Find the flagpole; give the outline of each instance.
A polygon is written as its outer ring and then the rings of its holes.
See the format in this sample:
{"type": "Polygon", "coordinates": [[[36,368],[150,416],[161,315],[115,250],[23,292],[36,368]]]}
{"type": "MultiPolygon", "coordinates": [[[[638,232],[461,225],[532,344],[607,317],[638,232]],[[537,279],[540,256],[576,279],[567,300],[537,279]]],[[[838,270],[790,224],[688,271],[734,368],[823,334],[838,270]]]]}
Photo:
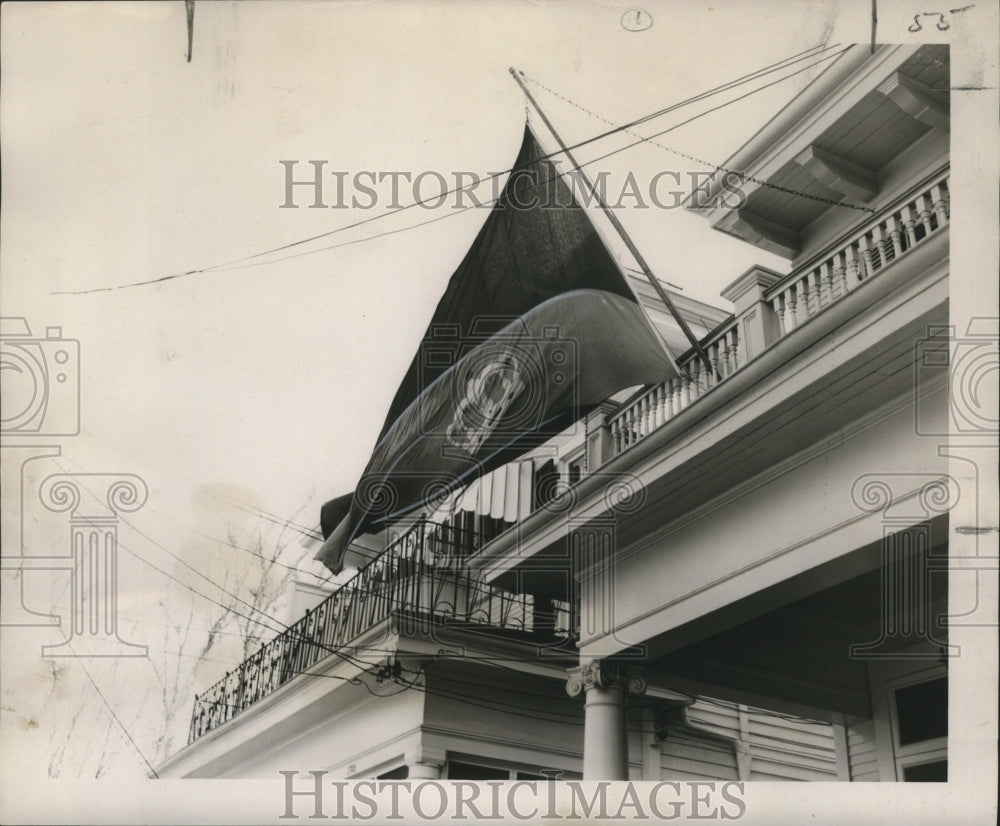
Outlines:
{"type": "Polygon", "coordinates": [[[574,169],[579,174],[610,222],[621,238],[661,300],[673,316],[710,373],[716,373],[706,352],[670,298],[667,292],[653,274],[649,266],[617,217],[611,210],[596,187],[591,182],[525,84],[521,72],[510,66],[510,72],[554,138],[574,169]]]}

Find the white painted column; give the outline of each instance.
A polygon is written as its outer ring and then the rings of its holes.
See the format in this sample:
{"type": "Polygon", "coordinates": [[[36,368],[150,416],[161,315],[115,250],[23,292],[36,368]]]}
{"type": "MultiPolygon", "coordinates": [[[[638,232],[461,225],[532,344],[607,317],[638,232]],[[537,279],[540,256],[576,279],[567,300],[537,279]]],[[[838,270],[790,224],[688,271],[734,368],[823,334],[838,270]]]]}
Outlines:
{"type": "Polygon", "coordinates": [[[571,697],[585,693],[584,780],[629,780],[629,773],[626,699],[628,693],[639,694],[645,692],[645,682],[641,677],[628,675],[620,665],[596,660],[570,672],[566,688],[571,697]]]}
{"type": "Polygon", "coordinates": [[[408,780],[436,780],[442,778],[442,770],[446,761],[446,753],[444,749],[422,743],[417,743],[407,750],[404,758],[408,767],[408,780]]]}
{"type": "Polygon", "coordinates": [[[408,769],[408,779],[413,780],[435,780],[440,778],[441,768],[439,765],[428,763],[420,763],[419,762],[409,764],[408,769]]]}

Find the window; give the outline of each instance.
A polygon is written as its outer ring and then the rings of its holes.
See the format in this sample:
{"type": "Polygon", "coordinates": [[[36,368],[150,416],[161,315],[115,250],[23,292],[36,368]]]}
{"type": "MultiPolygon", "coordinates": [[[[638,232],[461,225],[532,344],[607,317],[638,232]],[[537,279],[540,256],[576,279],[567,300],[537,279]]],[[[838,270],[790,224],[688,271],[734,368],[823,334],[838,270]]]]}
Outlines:
{"type": "MultiPolygon", "coordinates": [[[[447,779],[483,781],[488,780],[545,781],[551,779],[541,772],[545,770],[539,767],[519,766],[511,764],[504,765],[499,762],[490,764],[469,762],[449,759],[447,766],[447,779]]],[[[560,779],[575,779],[580,777],[577,773],[553,769],[552,771],[558,774],[560,779]]]]}
{"type": "Polygon", "coordinates": [[[904,767],[903,772],[903,780],[906,782],[947,782],[947,760],[941,760],[928,763],[923,763],[904,767]]]}
{"type": "Polygon", "coordinates": [[[880,779],[884,781],[925,782],[946,782],[948,777],[948,714],[949,700],[947,659],[938,655],[933,646],[917,645],[895,651],[897,658],[868,663],[880,779]]]}
{"type": "Polygon", "coordinates": [[[948,688],[946,675],[932,678],[898,684],[892,687],[890,712],[892,717],[896,773],[897,779],[907,782],[947,782],[948,688]]]}
{"type": "Polygon", "coordinates": [[[895,699],[898,729],[898,739],[901,747],[941,737],[947,737],[948,731],[947,705],[948,700],[947,677],[942,677],[937,679],[906,686],[895,690],[895,699]]]}
{"type": "Polygon", "coordinates": [[[549,502],[559,492],[558,481],[560,476],[553,460],[548,460],[534,470],[532,501],[532,511],[537,510],[549,502]]]}
{"type": "Polygon", "coordinates": [[[462,762],[456,761],[449,761],[447,775],[449,779],[472,780],[505,780],[510,779],[511,773],[510,769],[505,769],[462,762]]]}
{"type": "Polygon", "coordinates": [[[585,449],[580,449],[562,462],[563,475],[568,485],[571,486],[576,484],[582,479],[585,474],[586,464],[586,458],[585,449]]]}

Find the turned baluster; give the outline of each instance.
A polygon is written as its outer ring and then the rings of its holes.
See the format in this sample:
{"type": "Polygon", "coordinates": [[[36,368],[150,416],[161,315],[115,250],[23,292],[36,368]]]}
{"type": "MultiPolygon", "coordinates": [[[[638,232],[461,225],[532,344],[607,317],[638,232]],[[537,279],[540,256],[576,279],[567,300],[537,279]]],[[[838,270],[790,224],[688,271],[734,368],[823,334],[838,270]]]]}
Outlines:
{"type": "Polygon", "coordinates": [[[681,404],[683,410],[691,403],[692,399],[691,380],[689,369],[686,365],[682,370],[682,374],[681,378],[682,382],[681,404]]]}
{"type": "Polygon", "coordinates": [[[862,262],[859,257],[860,251],[859,247],[852,243],[844,250],[845,260],[845,271],[844,282],[847,293],[856,288],[861,279],[861,272],[862,262]]]}
{"type": "Polygon", "coordinates": [[[739,346],[739,337],[737,328],[734,327],[727,335],[727,352],[729,368],[730,373],[735,372],[741,365],[739,346]]]}
{"type": "Polygon", "coordinates": [[[861,254],[861,266],[859,269],[859,281],[863,280],[871,276],[874,272],[876,267],[874,261],[875,252],[872,248],[870,240],[867,233],[859,238],[859,246],[861,254]]]}
{"type": "Polygon", "coordinates": [[[836,254],[832,268],[832,297],[835,301],[847,293],[848,289],[846,281],[847,277],[847,272],[845,262],[845,252],[841,251],[836,254]]]}
{"type": "Polygon", "coordinates": [[[786,310],[786,322],[789,332],[795,329],[799,326],[801,317],[799,311],[800,291],[797,285],[791,284],[785,292],[786,310]]]}
{"type": "Polygon", "coordinates": [[[950,213],[947,185],[945,180],[931,187],[931,196],[932,206],[936,214],[938,227],[942,226],[948,222],[950,213]]]}
{"type": "Polygon", "coordinates": [[[778,320],[779,330],[779,334],[782,338],[787,332],[785,320],[783,294],[777,294],[771,300],[772,308],[778,320]]]}
{"type": "Polygon", "coordinates": [[[888,242],[884,226],[880,223],[873,228],[873,238],[875,247],[877,251],[880,267],[884,266],[890,261],[893,254],[891,244],[888,242]]]}
{"type": "Polygon", "coordinates": [[[678,375],[670,380],[670,399],[671,415],[675,416],[682,411],[682,400],[683,384],[682,380],[683,372],[683,368],[678,364],[678,375]]]}
{"type": "Polygon", "coordinates": [[[896,258],[904,251],[902,230],[900,220],[897,214],[893,214],[888,218],[887,222],[889,237],[892,248],[892,258],[896,258]]]}
{"type": "Polygon", "coordinates": [[[819,299],[818,303],[820,307],[827,307],[833,300],[833,273],[832,262],[828,259],[819,265],[819,299]]]}
{"type": "Polygon", "coordinates": [[[690,401],[693,402],[701,396],[702,387],[701,386],[701,362],[697,358],[689,364],[689,373],[691,378],[690,383],[690,401]]]}
{"type": "Polygon", "coordinates": [[[711,370],[707,371],[707,386],[711,389],[717,382],[717,377],[724,372],[724,365],[720,364],[720,348],[724,339],[724,337],[711,344],[708,350],[709,359],[711,366],[711,370]]]}
{"type": "Polygon", "coordinates": [[[917,243],[916,232],[916,215],[912,203],[908,203],[901,208],[902,223],[906,241],[906,248],[911,248],[917,243]]]}
{"type": "Polygon", "coordinates": [[[924,193],[918,196],[916,202],[920,220],[925,229],[925,235],[929,235],[935,229],[934,222],[935,216],[932,210],[932,203],[930,193],[924,193]]]}
{"type": "Polygon", "coordinates": [[[810,301],[809,290],[810,285],[807,278],[800,278],[795,285],[796,295],[795,313],[796,327],[799,327],[807,321],[809,317],[809,305],[810,301]]]}

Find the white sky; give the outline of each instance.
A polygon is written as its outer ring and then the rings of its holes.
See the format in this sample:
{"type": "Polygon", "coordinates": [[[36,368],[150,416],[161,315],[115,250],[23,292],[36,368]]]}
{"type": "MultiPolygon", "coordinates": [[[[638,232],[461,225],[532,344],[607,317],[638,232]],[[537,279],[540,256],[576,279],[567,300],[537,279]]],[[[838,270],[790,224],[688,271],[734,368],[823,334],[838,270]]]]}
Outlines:
{"type": "MultiPolygon", "coordinates": [[[[352,488],[369,455],[384,414],[450,275],[487,215],[476,209],[408,232],[262,266],[196,275],[155,285],[83,295],[52,295],[146,280],[239,259],[371,217],[382,210],[278,209],[284,198],[282,161],[326,160],[328,171],[491,172],[509,168],[520,145],[525,99],[507,71],[511,65],[616,123],[649,113],[820,43],[868,42],[870,0],[640,2],[655,22],[646,32],[627,32],[620,23],[629,2],[201,2],[196,2],[193,61],[187,64],[184,3],[2,4],[2,196],[0,288],[3,316],[25,316],[37,337],[54,324],[80,343],[82,432],[62,442],[65,471],[138,473],[150,485],[150,503],[131,520],[148,536],[196,561],[200,548],[189,528],[250,533],[259,526],[236,502],[313,523],[323,500],[352,488]],[[199,494],[209,488],[224,495],[226,504],[199,494]]],[[[784,262],[716,232],[685,211],[652,209],[619,214],[657,273],[694,297],[724,306],[717,292],[754,263],[781,269],[784,262]]],[[[815,69],[664,136],[663,143],[720,164],[818,73],[815,69]]],[[[597,164],[619,180],[631,170],[642,183],[661,170],[689,170],[698,166],[656,147],[641,146],[597,164]]],[[[907,33],[907,25],[926,3],[880,3],[880,42],[939,41],[938,32],[907,33]]],[[[570,144],[607,128],[536,88],[536,95],[570,144]]],[[[293,251],[304,251],[441,216],[445,211],[416,209],[293,251]]],[[[140,577],[123,562],[124,603],[140,607],[162,590],[156,578],[140,577]]],[[[619,136],[580,152],[585,159],[632,141],[619,136]]],[[[655,121],[656,132],[701,110],[696,105],[655,121]]],[[[954,24],[961,37],[972,38],[978,25],[968,14],[954,24]]],[[[133,536],[153,559],[159,548],[133,536]]]]}

